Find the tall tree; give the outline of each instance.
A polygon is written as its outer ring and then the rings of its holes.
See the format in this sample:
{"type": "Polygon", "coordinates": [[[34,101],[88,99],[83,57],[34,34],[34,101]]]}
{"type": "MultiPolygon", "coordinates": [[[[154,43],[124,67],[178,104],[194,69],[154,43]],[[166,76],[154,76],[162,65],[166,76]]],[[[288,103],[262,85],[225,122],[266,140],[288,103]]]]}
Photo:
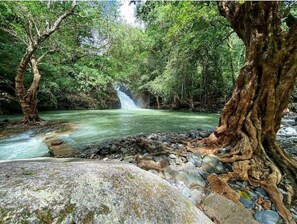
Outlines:
{"type": "Polygon", "coordinates": [[[220,117],[219,125],[211,136],[203,140],[204,147],[218,152],[220,148],[230,146],[231,151],[221,157],[221,161],[233,163],[233,171],[219,176],[210,176],[209,181],[214,191],[225,194],[237,202],[239,198],[226,183],[231,177],[248,181],[253,185],[262,186],[269,194],[281,216],[289,223],[294,223],[290,213],[283,203],[283,197],[277,186],[283,177],[288,179],[288,189],[297,189],[297,162],[287,155],[276,141],[276,133],[280,127],[282,112],[287,106],[297,80],[297,20],[290,13],[285,15],[283,10],[290,3],[270,2],[252,2],[248,1],[243,3],[222,1],[218,3],[220,13],[230,22],[232,28],[243,41],[246,48],[245,62],[239,73],[231,99],[225,105],[220,117]],[[286,24],[282,23],[284,16],[286,17],[286,24]]]}
{"type": "Polygon", "coordinates": [[[37,67],[38,63],[45,55],[44,53],[40,58],[36,59],[34,55],[38,49],[40,49],[43,43],[59,29],[62,22],[64,20],[68,17],[73,14],[76,6],[76,1],[74,0],[71,7],[53,20],[50,18],[46,18],[43,21],[35,16],[33,11],[38,12],[42,5],[32,5],[24,3],[15,3],[13,9],[15,9],[13,16],[16,17],[13,21],[15,23],[6,23],[7,27],[0,27],[4,30],[16,38],[23,42],[26,47],[26,51],[20,61],[15,78],[15,86],[16,94],[18,98],[24,115],[23,122],[26,123],[32,123],[40,121],[37,109],[37,89],[39,85],[40,78],[40,74],[37,67]],[[24,84],[24,78],[29,65],[31,65],[33,72],[33,80],[31,85],[27,90],[24,84]],[[34,8],[39,6],[40,8],[34,8]]]}

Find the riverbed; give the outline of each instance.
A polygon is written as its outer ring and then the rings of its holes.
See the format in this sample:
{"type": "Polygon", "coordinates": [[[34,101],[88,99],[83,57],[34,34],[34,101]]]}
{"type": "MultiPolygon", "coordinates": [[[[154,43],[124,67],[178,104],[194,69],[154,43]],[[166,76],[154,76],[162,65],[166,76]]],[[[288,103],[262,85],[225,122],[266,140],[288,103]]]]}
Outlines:
{"type": "MultiPolygon", "coordinates": [[[[76,123],[77,129],[69,134],[64,134],[60,137],[70,145],[78,148],[86,144],[111,138],[117,138],[141,133],[170,132],[176,132],[203,129],[212,129],[217,125],[219,114],[203,113],[197,113],[170,111],[139,109],[137,110],[95,110],[73,111],[64,111],[44,112],[40,114],[43,119],[50,121],[59,121],[76,123]]],[[[33,132],[27,131],[22,133],[7,137],[0,138],[0,160],[15,159],[30,158],[42,156],[48,156],[48,150],[46,145],[41,139],[42,135],[36,136],[33,132]]],[[[6,119],[13,120],[20,120],[22,115],[14,115],[12,116],[0,116],[0,120],[6,119]]],[[[42,133],[45,136],[51,133],[42,133]]]]}

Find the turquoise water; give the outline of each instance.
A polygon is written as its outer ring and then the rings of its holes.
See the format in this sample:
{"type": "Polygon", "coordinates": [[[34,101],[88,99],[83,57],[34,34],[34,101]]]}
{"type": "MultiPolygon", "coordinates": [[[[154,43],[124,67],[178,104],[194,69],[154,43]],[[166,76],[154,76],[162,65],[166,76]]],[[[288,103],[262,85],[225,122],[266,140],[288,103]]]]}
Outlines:
{"type": "MultiPolygon", "coordinates": [[[[78,129],[69,135],[63,135],[63,137],[67,142],[73,146],[103,140],[103,139],[121,137],[141,133],[164,132],[175,131],[173,132],[201,129],[212,129],[217,125],[219,114],[199,113],[194,113],[170,111],[140,109],[138,110],[95,110],[73,111],[66,111],[44,112],[40,114],[43,119],[51,121],[63,121],[74,122],[78,124],[78,129]]],[[[44,143],[39,140],[35,136],[31,136],[28,134],[24,133],[19,135],[4,139],[0,139],[0,159],[4,159],[27,158],[41,156],[45,155],[48,149],[44,148],[44,143]],[[19,155],[14,151],[28,151],[19,155]],[[23,157],[27,155],[29,157],[23,157]]],[[[17,116],[0,116],[0,120],[7,119],[21,119],[21,115],[17,116]]]]}

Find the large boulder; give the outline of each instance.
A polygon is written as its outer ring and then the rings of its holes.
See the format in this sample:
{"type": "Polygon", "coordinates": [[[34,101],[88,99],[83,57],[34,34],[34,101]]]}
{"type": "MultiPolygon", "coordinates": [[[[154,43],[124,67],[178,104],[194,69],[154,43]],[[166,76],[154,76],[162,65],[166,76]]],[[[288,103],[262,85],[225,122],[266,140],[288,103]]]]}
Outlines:
{"type": "Polygon", "coordinates": [[[0,223],[117,223],[145,224],[153,223],[172,224],[189,223],[202,224],[213,223],[202,212],[180,194],[178,190],[165,181],[155,175],[140,169],[133,165],[122,163],[116,163],[85,160],[44,158],[40,159],[0,162],[0,223]]]}

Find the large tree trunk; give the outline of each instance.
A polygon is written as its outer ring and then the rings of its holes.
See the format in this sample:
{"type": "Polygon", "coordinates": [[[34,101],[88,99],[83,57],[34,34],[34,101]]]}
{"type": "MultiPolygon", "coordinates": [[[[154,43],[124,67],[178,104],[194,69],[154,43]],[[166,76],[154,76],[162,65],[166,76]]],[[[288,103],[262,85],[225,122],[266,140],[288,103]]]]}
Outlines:
{"type": "MultiPolygon", "coordinates": [[[[19,77],[24,77],[22,76],[17,75],[15,80],[16,82],[16,90],[24,116],[23,121],[26,123],[33,123],[41,121],[41,120],[38,114],[37,105],[37,91],[41,77],[37,66],[37,62],[34,56],[35,55],[32,55],[30,61],[32,67],[33,73],[33,80],[31,85],[29,89],[27,91],[25,88],[22,79],[19,79],[19,77]]],[[[25,73],[25,69],[24,66],[20,66],[18,72],[19,73],[25,73]]],[[[25,63],[24,60],[23,58],[22,62],[25,63]]]]}
{"type": "Polygon", "coordinates": [[[161,109],[160,102],[160,97],[158,96],[156,96],[157,105],[157,109],[161,109]]]}
{"type": "Polygon", "coordinates": [[[297,81],[297,24],[293,25],[288,32],[281,31],[280,6],[278,2],[246,2],[242,4],[235,2],[224,2],[219,3],[220,13],[228,19],[233,29],[244,42],[246,49],[245,63],[240,72],[231,98],[226,104],[221,114],[219,125],[211,136],[203,140],[204,146],[214,152],[218,152],[221,147],[231,146],[231,151],[220,157],[223,162],[233,163],[233,171],[219,176],[210,175],[209,180],[213,190],[219,193],[224,193],[235,201],[239,201],[238,198],[226,183],[231,178],[247,180],[254,185],[260,185],[268,192],[282,217],[289,222],[294,223],[291,215],[283,203],[283,198],[277,186],[283,176],[290,179],[291,189],[296,189],[297,165],[296,161],[290,158],[279,146],[276,141],[276,133],[280,126],[282,112],[287,106],[292,92],[297,81]]]}

